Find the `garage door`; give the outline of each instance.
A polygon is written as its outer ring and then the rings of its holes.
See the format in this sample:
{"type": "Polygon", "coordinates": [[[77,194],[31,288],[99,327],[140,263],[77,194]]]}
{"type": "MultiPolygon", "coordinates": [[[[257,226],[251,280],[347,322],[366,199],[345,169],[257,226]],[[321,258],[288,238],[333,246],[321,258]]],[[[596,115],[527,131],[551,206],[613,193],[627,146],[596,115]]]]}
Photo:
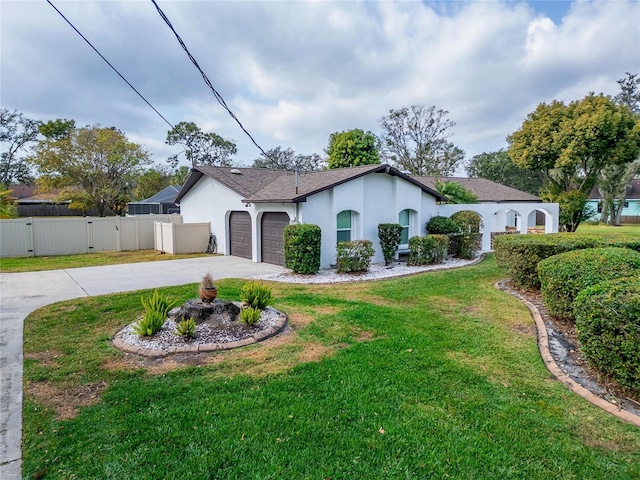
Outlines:
{"type": "Polygon", "coordinates": [[[279,213],[272,212],[262,214],[261,228],[262,262],[284,266],[284,246],[283,235],[284,229],[289,223],[289,216],[285,213],[279,213]]]}
{"type": "Polygon", "coordinates": [[[245,212],[231,212],[229,220],[229,229],[230,251],[230,255],[251,259],[252,257],[252,250],[251,219],[249,213],[245,212]]]}

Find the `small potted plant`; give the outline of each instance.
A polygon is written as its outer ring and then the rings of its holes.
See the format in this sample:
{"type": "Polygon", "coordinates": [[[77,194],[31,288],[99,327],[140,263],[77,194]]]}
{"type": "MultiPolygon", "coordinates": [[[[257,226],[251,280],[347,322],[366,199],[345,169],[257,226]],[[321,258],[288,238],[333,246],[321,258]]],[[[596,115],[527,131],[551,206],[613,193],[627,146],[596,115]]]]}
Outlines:
{"type": "Polygon", "coordinates": [[[199,289],[199,295],[201,300],[208,303],[212,302],[216,299],[217,295],[217,289],[210,274],[206,273],[202,278],[200,282],[199,289]]]}

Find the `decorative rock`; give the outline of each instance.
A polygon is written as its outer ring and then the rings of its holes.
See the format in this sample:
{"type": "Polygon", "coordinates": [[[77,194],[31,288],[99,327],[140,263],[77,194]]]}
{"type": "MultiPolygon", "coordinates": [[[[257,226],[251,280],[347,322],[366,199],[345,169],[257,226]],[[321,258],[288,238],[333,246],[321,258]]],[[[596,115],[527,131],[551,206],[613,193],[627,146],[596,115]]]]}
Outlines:
{"type": "Polygon", "coordinates": [[[209,320],[215,320],[210,317],[218,315],[224,316],[230,320],[235,320],[238,316],[240,312],[240,308],[232,302],[217,299],[212,302],[204,302],[200,300],[189,300],[180,307],[175,315],[175,323],[179,322],[185,319],[193,318],[197,325],[209,320]]]}

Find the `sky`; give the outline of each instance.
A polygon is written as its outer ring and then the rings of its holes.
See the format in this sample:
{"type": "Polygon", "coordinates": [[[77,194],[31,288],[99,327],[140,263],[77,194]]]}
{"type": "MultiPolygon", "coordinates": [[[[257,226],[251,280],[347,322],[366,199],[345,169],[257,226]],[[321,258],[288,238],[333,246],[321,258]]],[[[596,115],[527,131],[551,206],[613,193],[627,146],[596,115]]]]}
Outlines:
{"type": "MultiPolygon", "coordinates": [[[[579,100],[590,92],[615,95],[626,72],[640,73],[640,4],[638,0],[554,1],[466,0],[432,1],[181,1],[156,0],[225,103],[264,150],[280,146],[304,154],[324,154],[331,133],[358,128],[381,135],[380,119],[391,110],[419,104],[449,111],[448,118],[455,123],[450,140],[466,152],[466,158],[507,147],[506,137],[518,129],[528,114],[542,102],[579,100]]],[[[62,118],[75,120],[77,126],[91,125],[114,126],[150,151],[159,165],[181,148],[164,144],[169,127],[91,48],[46,1],[0,1],[0,103],[3,108],[16,109],[29,118],[45,121],[62,118]]],[[[151,1],[78,1],[50,0],[103,56],[173,125],[181,121],[194,122],[205,132],[214,132],[239,146],[233,163],[249,166],[261,153],[218,102],[151,1]]]]}

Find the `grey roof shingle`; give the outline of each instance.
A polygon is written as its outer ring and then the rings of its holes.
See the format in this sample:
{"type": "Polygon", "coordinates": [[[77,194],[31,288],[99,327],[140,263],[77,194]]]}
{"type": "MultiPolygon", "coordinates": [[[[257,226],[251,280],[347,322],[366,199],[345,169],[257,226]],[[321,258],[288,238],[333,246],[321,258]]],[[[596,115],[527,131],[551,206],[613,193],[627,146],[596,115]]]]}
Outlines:
{"type": "Polygon", "coordinates": [[[500,203],[513,202],[541,202],[540,198],[534,195],[482,178],[452,177],[439,177],[415,176],[416,179],[433,189],[435,188],[436,181],[451,181],[459,183],[478,197],[479,202],[496,202],[500,203]]]}
{"type": "MultiPolygon", "coordinates": [[[[632,179],[625,192],[625,200],[635,200],[640,199],[640,179],[632,179]]],[[[589,195],[589,199],[596,199],[600,200],[601,196],[597,186],[594,186],[589,195]]]]}
{"type": "Polygon", "coordinates": [[[538,197],[485,179],[457,177],[424,177],[408,175],[389,165],[376,164],[363,166],[301,173],[298,177],[298,187],[296,192],[296,178],[294,173],[289,171],[253,168],[196,166],[175,199],[176,203],[205,175],[214,179],[239,194],[245,202],[257,203],[304,202],[307,197],[314,194],[371,173],[384,173],[401,177],[407,181],[418,186],[438,200],[446,199],[434,189],[436,180],[446,180],[458,182],[478,196],[480,202],[528,202],[541,201],[538,197]]]}

